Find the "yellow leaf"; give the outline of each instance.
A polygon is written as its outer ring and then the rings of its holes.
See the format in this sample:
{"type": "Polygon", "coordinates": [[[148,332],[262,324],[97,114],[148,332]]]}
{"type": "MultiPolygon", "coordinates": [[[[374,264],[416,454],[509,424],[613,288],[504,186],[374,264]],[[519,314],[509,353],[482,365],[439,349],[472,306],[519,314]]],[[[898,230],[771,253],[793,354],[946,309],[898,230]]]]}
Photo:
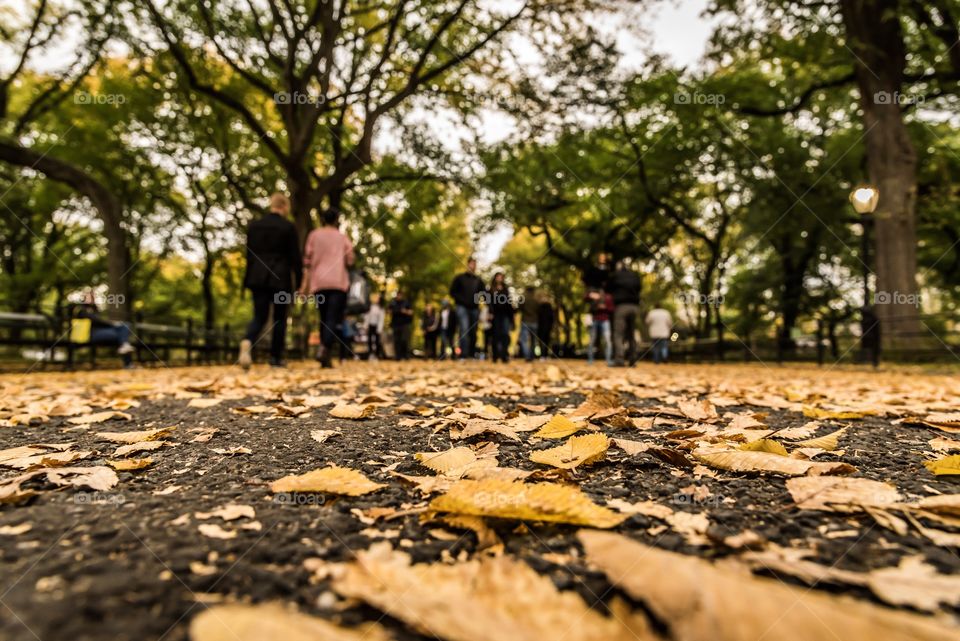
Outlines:
{"type": "MultiPolygon", "coordinates": [[[[409,554],[393,550],[389,543],[380,543],[357,553],[355,561],[334,568],[333,590],[345,597],[359,600],[434,638],[450,641],[538,641],[655,641],[658,637],[651,632],[642,614],[627,611],[608,616],[593,608],[574,590],[558,590],[550,577],[539,574],[523,562],[506,556],[488,556],[456,563],[412,564],[409,554]]],[[[283,639],[279,635],[262,639],[283,639]]],[[[317,636],[317,641],[328,638],[317,636]]]]}
{"type": "Polygon", "coordinates": [[[131,420],[132,416],[123,412],[115,411],[104,411],[102,412],[85,415],[68,419],[70,423],[78,425],[92,424],[114,419],[131,420]]]}
{"type": "Polygon", "coordinates": [[[924,466],[930,471],[937,476],[944,475],[960,475],[960,455],[953,455],[947,457],[931,461],[925,461],[924,466]]]}
{"type": "Polygon", "coordinates": [[[430,511],[521,520],[558,522],[603,528],[615,527],[626,518],[594,503],[577,488],[553,483],[538,483],[530,484],[492,479],[482,481],[462,480],[454,484],[442,495],[432,500],[429,505],[430,511]]]}
{"type": "Polygon", "coordinates": [[[189,624],[190,641],[260,641],[271,640],[294,641],[388,641],[391,637],[377,624],[367,625],[354,629],[339,626],[323,619],[286,608],[277,603],[255,605],[233,604],[215,606],[198,614],[189,624]]]}
{"type": "Polygon", "coordinates": [[[337,466],[332,466],[325,468],[314,470],[301,475],[290,475],[277,480],[271,483],[271,490],[276,493],[287,492],[321,492],[353,496],[359,496],[376,491],[387,486],[371,481],[358,471],[337,466]]]}
{"type": "Polygon", "coordinates": [[[691,453],[693,457],[711,467],[736,472],[766,472],[789,476],[842,474],[853,473],[857,469],[847,463],[837,462],[816,462],[791,458],[765,452],[754,452],[738,450],[722,450],[718,451],[696,450],[691,453]]]}
{"type": "Polygon", "coordinates": [[[786,486],[798,508],[805,509],[848,512],[857,511],[862,507],[887,507],[901,501],[902,497],[894,486],[888,483],[862,478],[843,478],[823,476],[790,478],[786,482],[786,486]]]}
{"type": "Polygon", "coordinates": [[[788,455],[786,448],[780,443],[771,439],[761,438],[741,445],[740,449],[744,451],[764,452],[777,455],[784,456],[788,455]]]}
{"type": "Polygon", "coordinates": [[[176,427],[169,427],[140,431],[116,432],[103,432],[97,433],[97,437],[103,440],[118,443],[132,444],[147,441],[154,441],[170,434],[176,427]]]}
{"type": "Polygon", "coordinates": [[[530,458],[534,462],[565,469],[573,469],[580,465],[587,465],[604,459],[609,445],[608,439],[604,434],[594,433],[585,435],[572,437],[562,444],[556,447],[531,453],[530,458]]]}
{"type": "Polygon", "coordinates": [[[329,413],[331,417],[345,419],[360,420],[369,418],[375,414],[376,409],[373,405],[349,404],[340,404],[332,408],[329,413]]]}
{"type": "Polygon", "coordinates": [[[458,478],[464,475],[467,471],[481,467],[496,467],[497,463],[495,456],[478,457],[474,451],[467,447],[455,447],[442,452],[423,452],[415,454],[415,458],[425,466],[444,476],[449,476],[458,478]]]}
{"type": "Polygon", "coordinates": [[[845,410],[828,410],[810,406],[804,406],[802,411],[804,416],[815,419],[847,420],[862,419],[869,413],[863,411],[845,410]]]}
{"type": "Polygon", "coordinates": [[[550,438],[555,439],[564,438],[573,434],[585,428],[584,422],[574,422],[562,415],[556,415],[551,419],[536,432],[535,435],[542,438],[550,438]]]}
{"type": "Polygon", "coordinates": [[[116,470],[121,471],[130,471],[143,469],[153,464],[152,458],[148,458],[136,459],[137,458],[116,460],[108,460],[107,463],[116,470]]]}
{"type": "Polygon", "coordinates": [[[814,447],[829,451],[835,450],[838,446],[839,442],[839,438],[845,434],[848,428],[845,427],[826,435],[797,442],[797,445],[805,447],[814,447]]]}
{"type": "Polygon", "coordinates": [[[885,641],[942,641],[956,637],[956,628],[931,618],[881,607],[862,601],[785,584],[775,579],[756,577],[740,569],[717,565],[699,558],[662,550],[614,533],[582,530],[578,535],[586,554],[587,562],[602,571],[610,582],[644,605],[658,621],[669,623],[670,638],[692,641],[756,641],[760,639],[787,641],[808,641],[830,639],[885,641]]]}

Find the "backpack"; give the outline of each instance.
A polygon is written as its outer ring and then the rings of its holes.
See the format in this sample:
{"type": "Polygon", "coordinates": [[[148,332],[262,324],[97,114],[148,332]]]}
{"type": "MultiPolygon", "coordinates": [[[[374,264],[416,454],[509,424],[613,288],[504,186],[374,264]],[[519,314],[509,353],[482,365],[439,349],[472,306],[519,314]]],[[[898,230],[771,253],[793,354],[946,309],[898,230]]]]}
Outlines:
{"type": "Polygon", "coordinates": [[[350,270],[349,275],[349,285],[347,293],[346,308],[346,313],[351,315],[365,313],[370,309],[370,288],[369,283],[364,272],[356,270],[350,270]]]}

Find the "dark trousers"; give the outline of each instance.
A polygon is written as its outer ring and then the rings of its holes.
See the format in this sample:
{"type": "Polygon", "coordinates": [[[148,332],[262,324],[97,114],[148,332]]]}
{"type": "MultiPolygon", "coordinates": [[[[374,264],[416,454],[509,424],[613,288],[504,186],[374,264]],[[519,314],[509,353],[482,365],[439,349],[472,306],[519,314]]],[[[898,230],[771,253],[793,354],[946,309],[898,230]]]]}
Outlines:
{"type": "Polygon", "coordinates": [[[368,356],[374,356],[378,358],[382,358],[384,357],[381,337],[379,331],[375,328],[367,328],[368,350],[368,356]]]}
{"type": "Polygon", "coordinates": [[[330,290],[321,290],[314,293],[319,316],[321,345],[329,349],[335,343],[342,340],[342,334],[346,303],[346,291],[336,290],[330,290]]]}
{"type": "Polygon", "coordinates": [[[492,327],[489,333],[492,338],[492,358],[495,363],[498,359],[505,363],[509,360],[510,333],[512,328],[512,317],[508,315],[494,315],[492,321],[492,327]]]}
{"type": "Polygon", "coordinates": [[[272,307],[273,313],[273,321],[270,353],[272,360],[282,360],[285,352],[285,341],[287,325],[288,303],[289,294],[285,294],[271,289],[255,288],[251,290],[254,309],[254,318],[248,325],[245,339],[255,343],[267,323],[272,307]]]}
{"type": "Polygon", "coordinates": [[[614,311],[613,326],[614,362],[619,365],[624,364],[625,358],[631,364],[635,361],[636,349],[636,339],[635,330],[640,307],[635,304],[617,304],[614,311]]]}
{"type": "Polygon", "coordinates": [[[411,328],[408,323],[403,325],[396,325],[392,327],[394,343],[395,358],[398,360],[405,360],[409,358],[409,344],[411,332],[411,328]]]}
{"type": "Polygon", "coordinates": [[[437,350],[438,342],[440,335],[440,330],[435,330],[433,331],[426,331],[424,335],[426,356],[429,358],[437,358],[438,355],[437,350]]]}

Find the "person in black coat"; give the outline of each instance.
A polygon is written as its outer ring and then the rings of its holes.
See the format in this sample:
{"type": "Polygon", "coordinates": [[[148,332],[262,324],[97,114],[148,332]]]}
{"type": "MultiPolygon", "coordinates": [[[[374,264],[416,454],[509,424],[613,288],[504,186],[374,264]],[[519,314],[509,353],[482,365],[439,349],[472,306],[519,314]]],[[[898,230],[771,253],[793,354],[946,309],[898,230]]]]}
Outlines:
{"type": "Polygon", "coordinates": [[[239,363],[244,369],[249,368],[252,362],[252,347],[266,324],[272,308],[273,318],[270,358],[270,366],[283,367],[288,308],[300,284],[302,263],[299,238],[295,227],[289,219],[290,201],[284,194],[276,193],[271,196],[269,212],[252,221],[248,227],[246,247],[246,270],[244,278],[244,286],[252,291],[254,317],[248,326],[245,338],[241,341],[239,363]]]}
{"type": "Polygon", "coordinates": [[[455,277],[451,284],[449,293],[454,302],[457,322],[459,333],[460,358],[473,358],[476,347],[477,328],[479,321],[479,303],[486,295],[483,281],[476,273],[476,261],[472,257],[467,260],[467,270],[455,277]]]}
{"type": "Polygon", "coordinates": [[[612,296],[614,305],[613,320],[614,366],[625,366],[625,360],[631,365],[636,361],[636,326],[638,321],[640,296],[642,287],[642,282],[638,274],[620,262],[607,280],[606,290],[612,296]]]}

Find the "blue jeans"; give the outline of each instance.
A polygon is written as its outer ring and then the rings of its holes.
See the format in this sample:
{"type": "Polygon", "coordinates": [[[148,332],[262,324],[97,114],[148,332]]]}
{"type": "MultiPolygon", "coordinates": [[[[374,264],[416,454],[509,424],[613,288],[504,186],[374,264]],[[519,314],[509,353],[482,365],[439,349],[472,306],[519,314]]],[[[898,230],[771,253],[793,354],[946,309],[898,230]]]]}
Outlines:
{"type": "Polygon", "coordinates": [[[131,333],[129,326],[124,323],[119,323],[110,327],[94,327],[91,331],[89,342],[94,345],[106,345],[119,346],[129,342],[129,338],[131,333]]]}
{"type": "Polygon", "coordinates": [[[612,355],[611,324],[609,319],[605,320],[595,321],[591,324],[589,335],[588,350],[588,364],[594,363],[594,356],[597,342],[602,334],[604,345],[604,354],[607,365],[612,364],[612,355]]]}
{"type": "Polygon", "coordinates": [[[669,352],[669,339],[665,338],[658,338],[653,340],[652,353],[654,363],[663,363],[667,361],[669,352]]]}
{"type": "Polygon", "coordinates": [[[477,327],[479,319],[479,308],[468,308],[461,305],[457,305],[455,310],[458,324],[460,353],[460,358],[473,358],[475,354],[477,331],[477,327]]]}
{"type": "Polygon", "coordinates": [[[528,361],[532,361],[535,356],[535,345],[537,338],[537,324],[533,323],[527,323],[521,322],[519,341],[524,358],[528,361]]]}

